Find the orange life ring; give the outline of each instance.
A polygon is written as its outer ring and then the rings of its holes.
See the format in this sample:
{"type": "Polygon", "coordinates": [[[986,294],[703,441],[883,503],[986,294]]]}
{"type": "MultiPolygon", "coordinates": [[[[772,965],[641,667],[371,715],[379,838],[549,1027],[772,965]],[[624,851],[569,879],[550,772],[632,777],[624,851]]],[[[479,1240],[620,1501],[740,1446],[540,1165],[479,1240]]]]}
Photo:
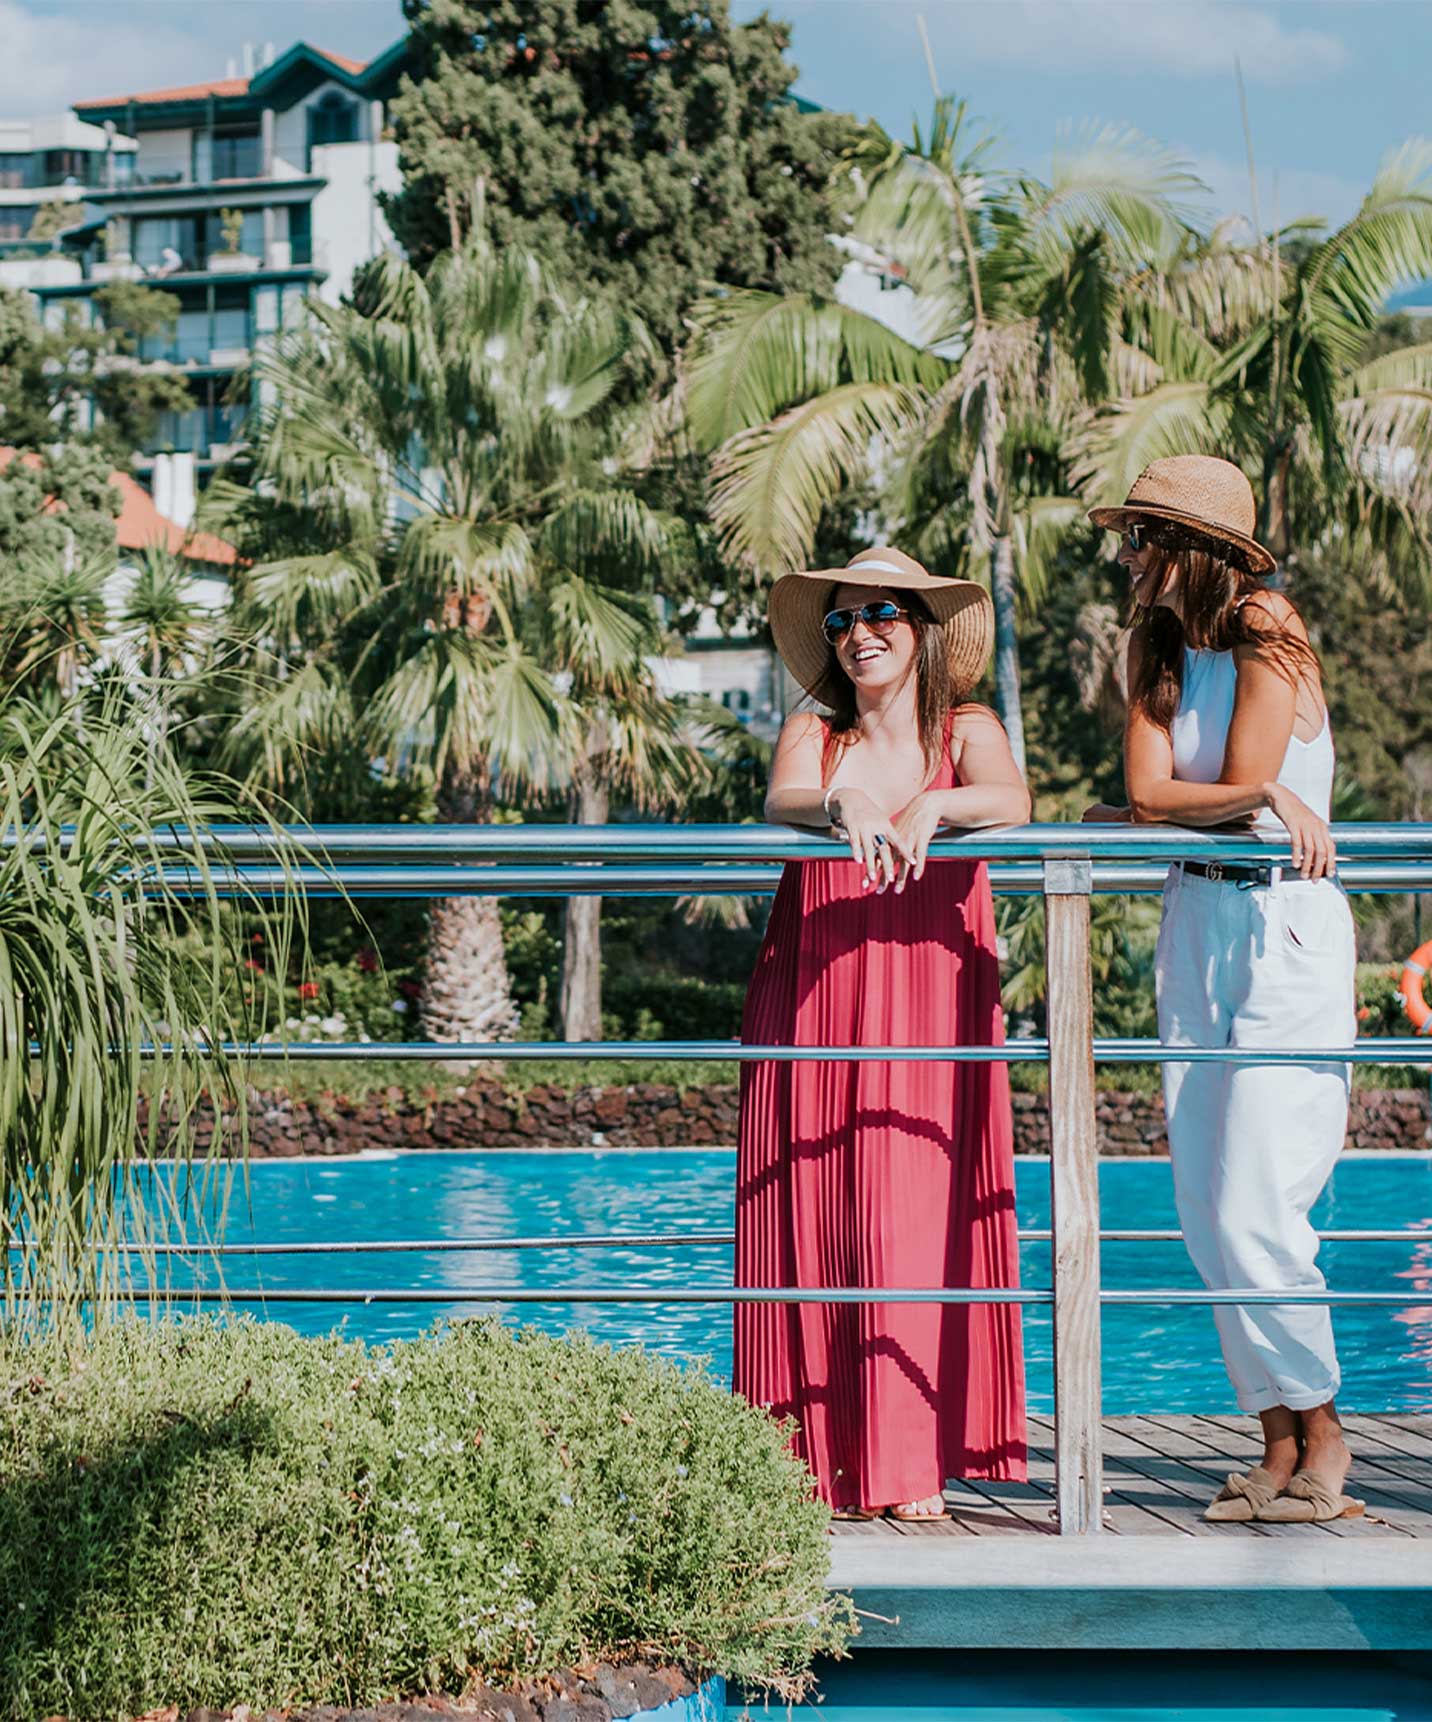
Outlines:
{"type": "Polygon", "coordinates": [[[1399,996],[1416,1034],[1432,1033],[1432,1007],[1428,1004],[1423,991],[1423,978],[1432,964],[1432,939],[1418,948],[1405,962],[1399,982],[1399,996]]]}

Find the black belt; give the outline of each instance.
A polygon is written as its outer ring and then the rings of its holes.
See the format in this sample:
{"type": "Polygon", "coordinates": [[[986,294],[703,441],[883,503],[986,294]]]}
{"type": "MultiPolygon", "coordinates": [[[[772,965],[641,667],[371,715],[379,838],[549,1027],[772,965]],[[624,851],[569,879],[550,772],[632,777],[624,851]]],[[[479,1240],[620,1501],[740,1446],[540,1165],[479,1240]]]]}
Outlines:
{"type": "Polygon", "coordinates": [[[1179,862],[1184,873],[1219,882],[1233,882],[1244,886],[1271,885],[1274,881],[1274,874],[1281,876],[1283,869],[1272,864],[1246,864],[1211,862],[1206,864],[1190,861],[1179,862]]]}

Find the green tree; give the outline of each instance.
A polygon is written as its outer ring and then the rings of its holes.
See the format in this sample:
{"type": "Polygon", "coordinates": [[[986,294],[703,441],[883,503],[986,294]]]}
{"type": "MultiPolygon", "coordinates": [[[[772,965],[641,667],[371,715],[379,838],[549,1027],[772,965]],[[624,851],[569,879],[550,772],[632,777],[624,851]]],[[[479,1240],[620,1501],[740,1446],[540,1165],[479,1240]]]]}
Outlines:
{"type": "MultiPolygon", "coordinates": [[[[389,772],[430,774],[440,818],[456,824],[489,820],[498,797],[629,789],[657,781],[672,761],[674,733],[645,666],[654,624],[640,590],[680,547],[681,530],[643,505],[622,481],[628,438],[654,359],[641,326],[607,300],[564,296],[530,254],[474,241],[436,261],[424,277],[390,257],[365,273],[349,306],[315,309],[315,327],[286,336],[260,363],[277,404],[256,428],[254,494],[219,493],[234,519],[271,498],[299,547],[258,564],[243,577],[233,626],[249,680],[228,740],[229,755],[279,789],[299,783],[308,761],[338,751],[385,760],[389,772]]],[[[422,1018],[436,1040],[500,1039],[516,1026],[494,900],[459,896],[432,903],[422,1018]]]]}
{"type": "Polygon", "coordinates": [[[121,509],[121,493],[109,482],[113,466],[104,451],[85,445],[52,442],[42,452],[22,451],[0,470],[0,551],[11,586],[25,570],[41,562],[114,564],[116,549],[116,521],[121,509]]]}
{"type": "Polygon", "coordinates": [[[1394,345],[1381,325],[1383,307],[1396,288],[1432,275],[1432,142],[1414,140],[1389,153],[1355,214],[1331,233],[1319,217],[1304,217],[1250,245],[1221,227],[1157,280],[1147,280],[1133,302],[1131,338],[1143,355],[1076,440],[1077,478],[1090,501],[1120,500],[1143,465],[1164,455],[1219,449],[1246,467],[1259,499],[1258,535],[1283,562],[1294,562],[1333,527],[1368,560],[1423,599],[1427,595],[1432,493],[1426,477],[1432,446],[1432,344],[1394,345]]]}
{"type": "Polygon", "coordinates": [[[738,295],[699,307],[688,398],[694,435],[715,452],[713,513],[731,551],[761,569],[785,569],[805,561],[822,510],[843,488],[876,466],[885,468],[888,529],[910,531],[917,546],[945,561],[960,555],[990,581],[996,617],[996,699],[1018,760],[1024,752],[1016,635],[1017,575],[1033,589],[1049,550],[1081,509],[1064,491],[1058,441],[1082,403],[1103,400],[1128,352],[1121,336],[1121,309],[1136,280],[1176,255],[1185,237],[1179,201],[1198,186],[1169,156],[1131,133],[1099,132],[1056,158],[1050,181],[996,176],[987,166],[989,139],[971,139],[963,105],[941,98],[930,127],[904,146],[873,130],[849,158],[870,188],[855,231],[912,289],[921,345],[912,347],[866,316],[808,296],[738,295]]]}
{"type": "Polygon", "coordinates": [[[707,283],[782,291],[828,291],[842,261],[826,237],[840,227],[840,198],[830,179],[854,127],[849,118],[812,111],[788,94],[798,73],[785,59],[790,29],[764,15],[746,25],[732,25],[727,0],[403,0],[411,28],[412,74],[391,107],[406,185],[387,208],[395,233],[420,268],[474,226],[484,225],[497,247],[520,246],[544,258],[557,275],[609,288],[648,326],[667,353],[682,343],[684,313],[707,283]]]}
{"type": "Polygon", "coordinates": [[[112,465],[127,469],[132,453],[149,438],[162,411],[184,409],[192,404],[186,381],[171,365],[139,359],[142,340],[172,328],[180,310],[176,296],[131,282],[112,282],[92,295],[93,315],[76,303],[68,303],[57,326],[41,324],[28,293],[0,287],[0,440],[11,446],[44,450],[59,441],[89,443],[103,452],[112,465]]]}

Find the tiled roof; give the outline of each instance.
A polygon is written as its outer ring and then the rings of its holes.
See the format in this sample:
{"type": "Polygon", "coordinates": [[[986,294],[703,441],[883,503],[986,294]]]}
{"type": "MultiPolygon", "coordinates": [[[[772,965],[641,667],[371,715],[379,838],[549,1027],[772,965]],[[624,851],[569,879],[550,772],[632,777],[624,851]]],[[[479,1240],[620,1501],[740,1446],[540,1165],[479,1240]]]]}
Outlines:
{"type": "Polygon", "coordinates": [[[218,97],[234,97],[246,94],[249,86],[248,78],[228,78],[185,86],[167,88],[146,92],[134,92],[102,99],[83,101],[73,104],[76,112],[82,112],[88,109],[110,108],[131,103],[137,105],[200,100],[212,95],[218,97]]]}
{"type": "MultiPolygon", "coordinates": [[[[91,109],[108,109],[132,103],[136,105],[197,101],[209,97],[240,97],[248,92],[251,80],[247,78],[226,78],[195,84],[120,95],[73,103],[76,113],[91,109]]],[[[314,54],[355,77],[364,71],[368,63],[321,49],[312,49],[314,54]]]]}
{"type": "MultiPolygon", "coordinates": [[[[120,491],[123,503],[116,524],[117,543],[120,548],[139,551],[155,545],[189,561],[230,568],[239,560],[234,546],[212,534],[188,531],[159,512],[150,495],[131,475],[116,470],[109,473],[109,483],[120,491]]],[[[37,467],[41,464],[38,454],[0,445],[0,473],[17,457],[26,465],[37,467]]],[[[48,510],[61,511],[65,506],[52,498],[46,505],[48,510]]]]}

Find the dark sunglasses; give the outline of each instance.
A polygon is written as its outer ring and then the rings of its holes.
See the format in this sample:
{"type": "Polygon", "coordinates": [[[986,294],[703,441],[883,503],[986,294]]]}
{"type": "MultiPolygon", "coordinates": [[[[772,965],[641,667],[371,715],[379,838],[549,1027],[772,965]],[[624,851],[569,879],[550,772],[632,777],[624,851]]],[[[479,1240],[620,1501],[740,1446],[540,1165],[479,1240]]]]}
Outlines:
{"type": "Polygon", "coordinates": [[[1124,538],[1130,549],[1136,554],[1140,553],[1147,542],[1146,527],[1140,523],[1132,523],[1125,529],[1124,538]]]}
{"type": "Polygon", "coordinates": [[[900,619],[907,616],[910,612],[890,601],[871,601],[859,607],[831,609],[823,618],[822,630],[827,641],[833,644],[838,641],[861,620],[875,635],[884,636],[889,634],[900,619]]]}

